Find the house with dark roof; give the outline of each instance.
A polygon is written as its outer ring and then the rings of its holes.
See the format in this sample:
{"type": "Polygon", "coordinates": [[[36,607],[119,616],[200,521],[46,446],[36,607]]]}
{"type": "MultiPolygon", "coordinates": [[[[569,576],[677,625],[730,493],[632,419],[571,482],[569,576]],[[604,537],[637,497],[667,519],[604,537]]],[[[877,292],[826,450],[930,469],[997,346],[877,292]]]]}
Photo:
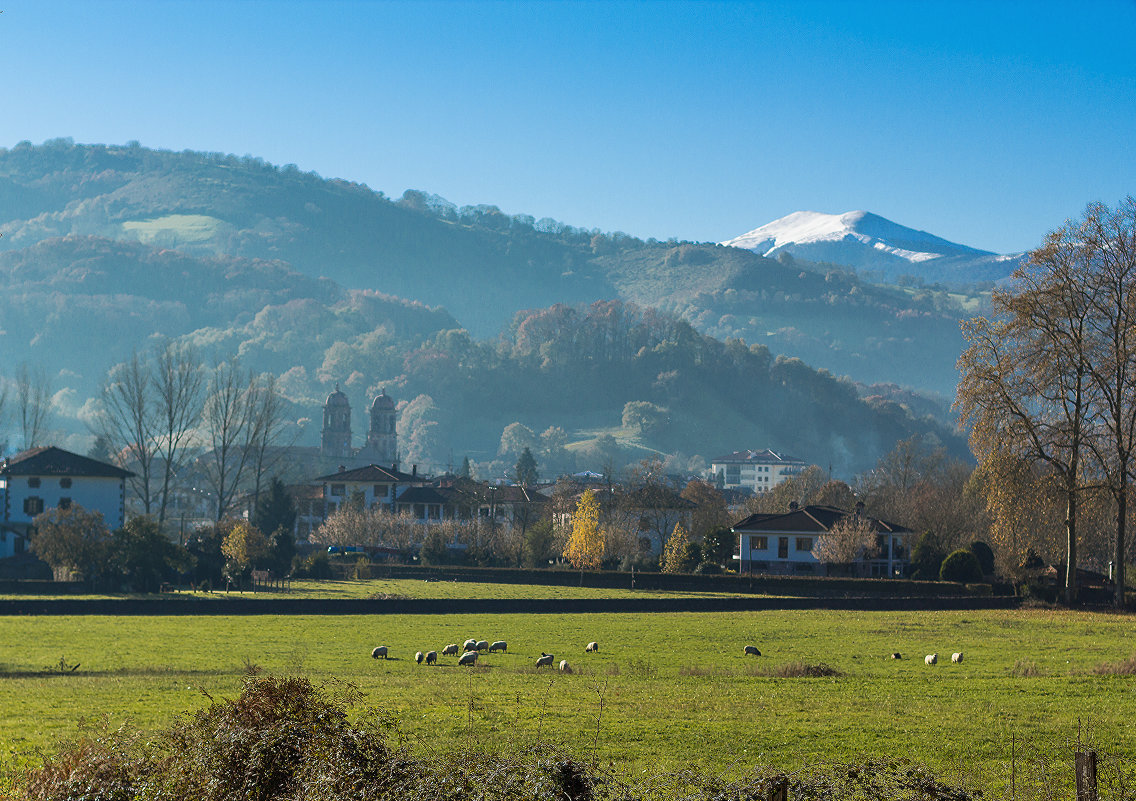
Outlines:
{"type": "Polygon", "coordinates": [[[65,509],[75,505],[102,513],[107,526],[114,531],[125,523],[125,480],[134,474],[116,466],[55,447],[34,448],[5,459],[0,465],[0,558],[23,553],[27,535],[36,516],[51,508],[65,509]]]}
{"type": "Polygon", "coordinates": [[[425,476],[420,476],[415,465],[411,473],[405,473],[392,466],[387,468],[372,463],[361,467],[350,469],[341,466],[338,472],[316,478],[310,484],[320,487],[323,501],[323,519],[331,515],[352,497],[362,496],[364,508],[384,507],[393,512],[397,498],[409,488],[425,486],[431,481],[425,476]]]}
{"type": "Polygon", "coordinates": [[[812,555],[818,539],[830,535],[837,523],[853,518],[866,522],[876,536],[876,553],[860,558],[852,567],[856,573],[867,576],[890,577],[901,575],[909,562],[912,531],[903,526],[862,514],[862,503],[852,512],[829,506],[811,505],[799,507],[794,502],[786,513],[756,513],[733,525],[731,529],[738,538],[739,573],[827,575],[830,567],[812,555]]]}

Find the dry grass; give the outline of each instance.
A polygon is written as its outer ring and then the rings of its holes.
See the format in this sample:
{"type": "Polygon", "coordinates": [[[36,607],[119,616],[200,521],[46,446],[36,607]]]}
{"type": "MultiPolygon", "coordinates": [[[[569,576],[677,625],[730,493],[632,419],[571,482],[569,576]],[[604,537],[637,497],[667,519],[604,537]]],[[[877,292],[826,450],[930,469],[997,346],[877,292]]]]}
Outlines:
{"type": "Polygon", "coordinates": [[[1015,677],[1023,677],[1021,678],[1036,677],[1041,675],[1039,668],[1035,662],[1024,660],[1017,660],[1011,670],[1011,675],[1015,677]]]}
{"type": "Polygon", "coordinates": [[[824,663],[810,664],[802,662],[792,662],[781,665],[767,668],[754,667],[749,670],[750,675],[777,678],[809,678],[842,676],[842,672],[824,663]]]}
{"type": "Polygon", "coordinates": [[[1092,673],[1098,675],[1136,675],[1136,653],[1125,660],[1117,662],[1106,662],[1098,665],[1092,669],[1092,673]]]}

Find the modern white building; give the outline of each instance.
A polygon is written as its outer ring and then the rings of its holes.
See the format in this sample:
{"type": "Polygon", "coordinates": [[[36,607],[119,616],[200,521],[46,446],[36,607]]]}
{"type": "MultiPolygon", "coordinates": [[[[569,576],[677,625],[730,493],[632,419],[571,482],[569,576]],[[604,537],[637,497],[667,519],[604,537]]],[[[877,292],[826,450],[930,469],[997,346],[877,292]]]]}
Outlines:
{"type": "Polygon", "coordinates": [[[765,492],[803,471],[809,465],[804,460],[768,449],[758,451],[752,450],[739,451],[713,459],[711,465],[711,480],[723,489],[745,489],[757,494],[765,492]]]}
{"type": "Polygon", "coordinates": [[[51,508],[65,509],[77,504],[86,510],[100,512],[111,531],[120,528],[125,523],[125,479],[134,474],[119,467],[50,446],[31,449],[4,460],[0,465],[0,558],[12,556],[23,552],[28,531],[36,516],[51,508]]]}

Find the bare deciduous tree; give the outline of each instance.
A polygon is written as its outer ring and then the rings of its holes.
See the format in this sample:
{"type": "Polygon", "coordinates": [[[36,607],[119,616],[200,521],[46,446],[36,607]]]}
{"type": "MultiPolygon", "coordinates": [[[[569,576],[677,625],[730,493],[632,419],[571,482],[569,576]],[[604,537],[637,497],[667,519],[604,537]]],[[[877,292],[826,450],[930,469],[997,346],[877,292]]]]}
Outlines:
{"type": "Polygon", "coordinates": [[[152,482],[157,422],[157,409],[154,402],[153,384],[150,370],[135,351],[128,361],[112,367],[105,378],[100,394],[101,406],[97,421],[98,432],[109,441],[120,462],[134,474],[128,481],[146,516],[151,514],[154,498],[152,482]]]}
{"type": "Polygon", "coordinates": [[[851,514],[842,518],[831,527],[828,532],[818,537],[810,553],[822,564],[843,566],[850,565],[864,558],[870,558],[878,553],[877,528],[870,518],[859,514],[851,514]]]}
{"type": "Polygon", "coordinates": [[[46,434],[51,412],[51,384],[42,367],[32,369],[25,363],[20,366],[17,372],[15,400],[23,446],[26,450],[40,445],[42,437],[46,434]]]}
{"type": "Polygon", "coordinates": [[[254,425],[256,391],[254,378],[242,369],[237,361],[233,360],[216,365],[210,377],[202,414],[203,434],[208,450],[203,457],[202,467],[215,501],[216,520],[221,520],[230,506],[248,466],[254,425]]]}
{"type": "Polygon", "coordinates": [[[156,347],[153,381],[155,386],[158,424],[157,453],[162,462],[162,484],[159,500],[159,522],[165,521],[174,479],[185,463],[192,436],[201,417],[203,391],[205,387],[204,374],[194,349],[186,345],[169,342],[156,347]]]}

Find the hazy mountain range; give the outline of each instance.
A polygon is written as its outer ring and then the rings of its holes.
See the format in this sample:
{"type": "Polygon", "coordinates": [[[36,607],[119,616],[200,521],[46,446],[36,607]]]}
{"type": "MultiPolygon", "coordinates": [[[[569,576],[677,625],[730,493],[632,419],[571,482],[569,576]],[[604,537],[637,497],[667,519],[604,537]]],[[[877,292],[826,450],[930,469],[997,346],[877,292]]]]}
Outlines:
{"type": "Polygon", "coordinates": [[[553,220],[503,214],[495,206],[456,207],[433,195],[410,191],[396,201],[358,184],[223,154],[154,151],[140,146],[94,146],[55,141],[0,150],[0,374],[10,376],[18,362],[43,365],[53,377],[65,423],[76,431],[107,368],[158,336],[184,337],[213,359],[238,354],[251,366],[276,373],[298,414],[316,418],[324,394],[339,381],[360,406],[380,385],[415,405],[407,416],[406,442],[415,431],[421,455],[444,447],[493,460],[503,426],[516,421],[535,431],[562,425],[578,447],[611,432],[629,447],[706,457],[743,447],[776,447],[845,469],[867,467],[897,436],[931,430],[962,453],[961,439],[926,415],[946,408],[902,388],[951,394],[961,341],[957,320],[981,307],[982,294],[921,285],[882,285],[858,276],[854,269],[778,252],[776,259],[712,243],[643,241],[625,234],[579,229],[553,220]],[[628,401],[654,406],[657,425],[632,433],[619,419],[628,401]],[[751,356],[729,356],[728,337],[746,340],[751,356]],[[750,406],[758,394],[779,410],[766,416],[750,406]],[[585,397],[564,398],[564,382],[575,383],[585,397]],[[843,417],[836,410],[851,402],[865,406],[843,417]],[[665,318],[640,317],[638,309],[657,309],[665,318]],[[844,374],[861,383],[857,389],[835,379],[844,374]],[[707,408],[717,408],[715,421],[698,419],[707,408]]]}

